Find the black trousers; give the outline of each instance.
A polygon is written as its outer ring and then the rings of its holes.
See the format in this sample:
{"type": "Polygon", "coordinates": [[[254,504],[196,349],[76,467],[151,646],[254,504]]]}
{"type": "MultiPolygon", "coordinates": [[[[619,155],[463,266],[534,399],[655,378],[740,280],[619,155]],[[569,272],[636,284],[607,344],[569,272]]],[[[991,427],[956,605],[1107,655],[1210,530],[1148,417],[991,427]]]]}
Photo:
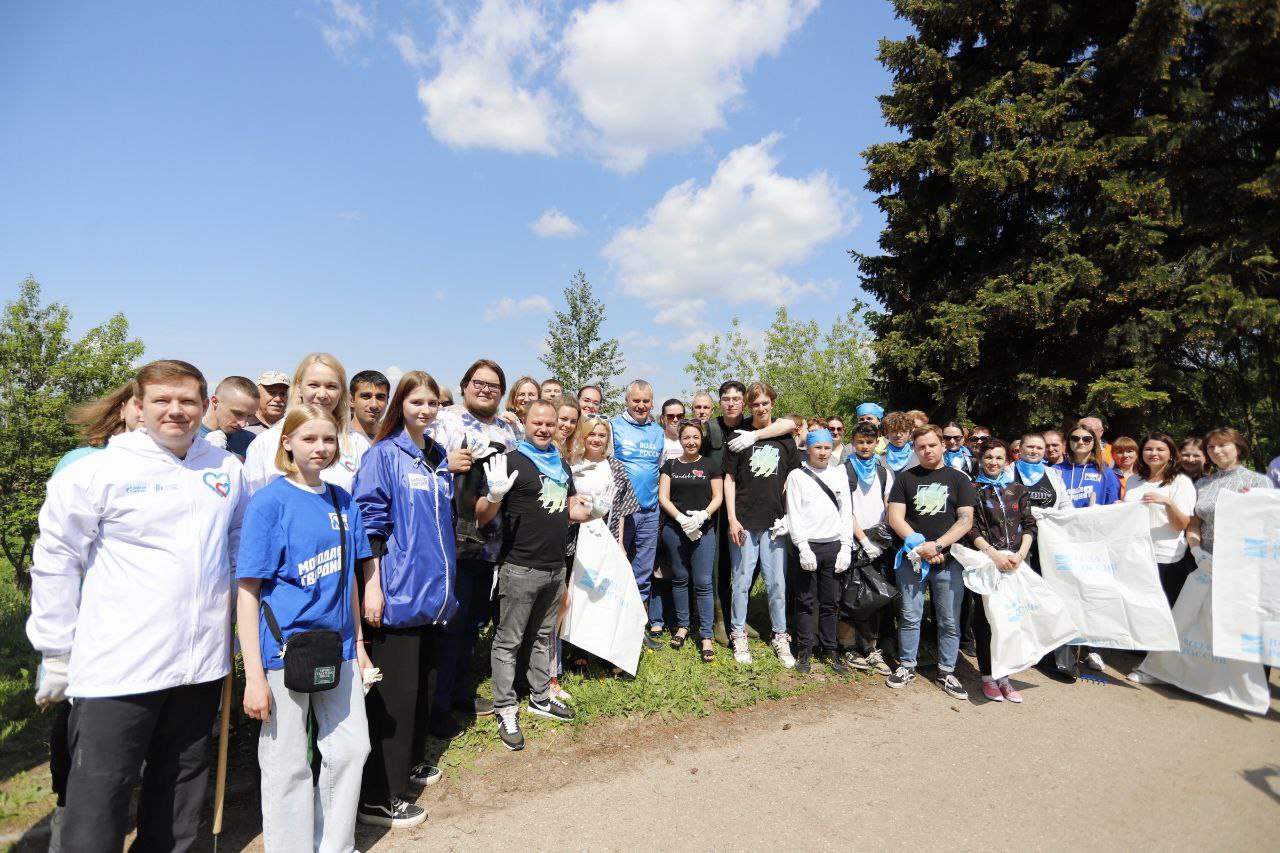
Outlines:
{"type": "Polygon", "coordinates": [[[189,850],[196,839],[208,776],[208,749],[211,730],[219,707],[222,680],[127,696],[77,699],[72,704],[69,723],[69,743],[72,761],[68,780],[62,838],[63,849],[80,853],[120,853],[127,832],[130,797],[145,762],[137,819],[138,834],[130,849],[134,853],[189,850]]]}
{"type": "Polygon", "coordinates": [[[992,632],[985,610],[985,606],[981,596],[974,594],[972,616],[970,623],[972,627],[980,675],[985,676],[992,676],[992,661],[991,648],[992,632]]]}
{"type": "Polygon", "coordinates": [[[835,560],[841,544],[837,542],[811,542],[810,547],[817,560],[817,570],[812,572],[801,569],[796,571],[796,589],[795,600],[798,646],[801,651],[814,649],[814,606],[816,597],[818,609],[818,651],[834,653],[837,647],[836,624],[841,594],[841,584],[834,571],[835,560]]]}
{"type": "Polygon", "coordinates": [[[1195,562],[1188,549],[1183,559],[1175,563],[1158,563],[1157,567],[1160,581],[1170,608],[1174,606],[1187,578],[1195,567],[1195,562]]]}
{"type": "Polygon", "coordinates": [[[57,805],[63,808],[66,804],[66,793],[71,764],[70,740],[69,731],[71,704],[67,700],[58,704],[52,723],[50,738],[50,759],[51,787],[57,798],[57,805]]]}
{"type": "Polygon", "coordinates": [[[366,628],[367,649],[372,663],[383,671],[383,680],[365,697],[371,749],[364,770],[361,795],[362,802],[381,803],[407,790],[409,770],[424,758],[430,708],[429,677],[439,628],[433,625],[411,628],[366,628]]]}

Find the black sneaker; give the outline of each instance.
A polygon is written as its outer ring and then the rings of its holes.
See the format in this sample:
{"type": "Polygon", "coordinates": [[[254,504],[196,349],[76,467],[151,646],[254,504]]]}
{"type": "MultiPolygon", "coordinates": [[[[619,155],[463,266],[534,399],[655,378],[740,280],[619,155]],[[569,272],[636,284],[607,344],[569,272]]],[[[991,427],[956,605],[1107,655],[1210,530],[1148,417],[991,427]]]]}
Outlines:
{"type": "Polygon", "coordinates": [[[807,650],[801,650],[796,658],[795,672],[808,675],[811,671],[811,653],[807,650]]]}
{"type": "Polygon", "coordinates": [[[832,671],[838,676],[849,676],[852,671],[849,665],[841,655],[837,654],[828,654],[824,655],[825,661],[832,671]]]}
{"type": "Polygon", "coordinates": [[[530,713],[555,720],[565,722],[574,720],[575,714],[573,709],[554,697],[549,697],[541,704],[530,698],[528,704],[528,709],[530,713]]]}
{"type": "Polygon", "coordinates": [[[394,797],[384,803],[361,803],[358,808],[357,819],[360,824],[393,828],[407,828],[420,825],[428,818],[424,808],[394,797]]]}
{"type": "Polygon", "coordinates": [[[951,697],[958,700],[968,700],[968,694],[954,674],[949,672],[940,672],[935,679],[935,683],[951,697]]]}
{"type": "Polygon", "coordinates": [[[525,740],[518,721],[518,706],[511,706],[495,710],[498,727],[498,731],[503,744],[508,750],[517,751],[523,749],[525,744],[525,740]]]}
{"type": "Polygon", "coordinates": [[[492,700],[478,695],[474,697],[472,709],[462,708],[463,713],[473,713],[477,718],[494,714],[494,706],[492,700]]]}
{"type": "Polygon", "coordinates": [[[443,776],[441,769],[426,762],[422,762],[411,768],[409,776],[409,783],[416,787],[423,788],[437,783],[443,776]]]}
{"type": "Polygon", "coordinates": [[[647,633],[646,634],[643,640],[643,647],[655,651],[659,651],[663,649],[665,645],[651,634],[647,633]]]}
{"type": "Polygon", "coordinates": [[[915,669],[904,666],[900,666],[886,679],[886,683],[890,688],[899,689],[904,687],[916,679],[915,669]]]}

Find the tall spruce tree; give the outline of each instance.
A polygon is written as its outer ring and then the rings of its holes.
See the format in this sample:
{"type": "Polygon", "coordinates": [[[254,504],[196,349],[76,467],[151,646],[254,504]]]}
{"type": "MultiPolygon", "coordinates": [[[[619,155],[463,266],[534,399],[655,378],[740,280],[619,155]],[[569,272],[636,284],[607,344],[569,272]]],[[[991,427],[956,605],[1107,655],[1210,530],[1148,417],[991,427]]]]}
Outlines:
{"type": "Polygon", "coordinates": [[[1076,0],[894,0],[898,13],[916,27],[916,36],[881,43],[880,60],[893,73],[893,92],[880,98],[884,116],[905,138],[866,149],[869,182],[887,219],[878,255],[855,254],[865,287],[885,308],[871,323],[888,397],[900,404],[934,401],[937,417],[960,415],[1009,431],[1094,411],[1131,430],[1158,426],[1186,432],[1226,421],[1262,442],[1257,459],[1273,451],[1280,432],[1280,138],[1280,4],[1274,1],[1076,0]]]}

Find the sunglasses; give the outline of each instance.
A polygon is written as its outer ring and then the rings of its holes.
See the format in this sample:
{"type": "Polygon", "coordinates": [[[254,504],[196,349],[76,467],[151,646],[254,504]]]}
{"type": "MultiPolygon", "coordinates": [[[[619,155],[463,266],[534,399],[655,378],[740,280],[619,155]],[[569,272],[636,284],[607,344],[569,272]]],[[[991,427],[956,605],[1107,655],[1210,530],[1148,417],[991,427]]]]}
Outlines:
{"type": "Polygon", "coordinates": [[[665,420],[672,421],[683,419],[686,416],[682,413],[680,414],[664,414],[663,417],[665,420]]]}
{"type": "Polygon", "coordinates": [[[964,439],[963,435],[947,435],[943,435],[944,440],[949,441],[960,441],[964,439]]]}
{"type": "Polygon", "coordinates": [[[590,421],[597,421],[606,422],[610,419],[608,416],[600,413],[582,413],[582,419],[590,421]]]}
{"type": "Polygon", "coordinates": [[[1082,436],[1070,435],[1070,442],[1075,443],[1088,444],[1094,442],[1094,437],[1089,435],[1082,436]]]}

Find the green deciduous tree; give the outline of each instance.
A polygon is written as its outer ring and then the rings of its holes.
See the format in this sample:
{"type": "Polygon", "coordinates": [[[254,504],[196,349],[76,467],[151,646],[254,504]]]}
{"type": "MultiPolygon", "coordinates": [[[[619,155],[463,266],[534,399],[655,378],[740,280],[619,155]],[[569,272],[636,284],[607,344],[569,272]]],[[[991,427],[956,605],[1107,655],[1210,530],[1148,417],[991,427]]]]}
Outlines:
{"type": "Polygon", "coordinates": [[[601,329],[606,318],[605,304],[595,297],[592,286],[582,270],[578,271],[564,292],[566,310],[555,312],[548,322],[547,351],[538,358],[551,375],[562,383],[567,393],[572,394],[585,385],[594,384],[601,388],[603,400],[602,410],[611,415],[620,410],[620,389],[613,384],[614,378],[620,375],[624,367],[624,359],[617,338],[602,339],[601,329]]]}
{"type": "Polygon", "coordinates": [[[748,384],[759,378],[774,386],[779,395],[775,408],[776,414],[796,413],[807,416],[847,415],[870,394],[871,353],[869,335],[860,317],[866,308],[856,301],[851,309],[836,317],[825,333],[817,320],[795,321],[782,306],[760,341],[753,341],[744,330],[738,317],[734,317],[727,332],[697,346],[686,369],[696,388],[714,394],[721,382],[733,378],[748,384]]]}
{"type": "Polygon", "coordinates": [[[1159,426],[1187,430],[1228,421],[1269,442],[1280,436],[1280,171],[1280,3],[1251,0],[1085,0],[1060,4],[1021,0],[894,0],[898,13],[916,27],[916,36],[881,43],[880,59],[894,76],[893,92],[880,98],[884,116],[905,138],[866,149],[869,183],[887,220],[878,255],[855,253],[865,286],[885,309],[871,321],[881,373],[895,405],[935,404],[935,419],[955,414],[1009,431],[1087,411],[1106,415],[1128,430],[1159,426]]]}
{"type": "Polygon", "coordinates": [[[21,283],[19,297],[7,303],[0,324],[0,549],[13,567],[19,587],[29,588],[28,568],[38,527],[37,516],[45,495],[45,485],[60,456],[80,443],[66,419],[70,408],[114,390],[133,374],[133,365],[143,352],[142,343],[128,337],[128,322],[119,314],[75,340],[69,336],[70,310],[59,303],[41,304],[39,283],[29,277],[21,283]]]}

